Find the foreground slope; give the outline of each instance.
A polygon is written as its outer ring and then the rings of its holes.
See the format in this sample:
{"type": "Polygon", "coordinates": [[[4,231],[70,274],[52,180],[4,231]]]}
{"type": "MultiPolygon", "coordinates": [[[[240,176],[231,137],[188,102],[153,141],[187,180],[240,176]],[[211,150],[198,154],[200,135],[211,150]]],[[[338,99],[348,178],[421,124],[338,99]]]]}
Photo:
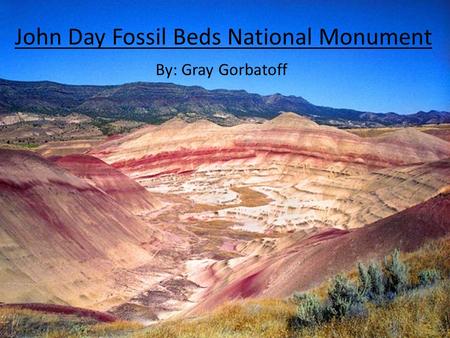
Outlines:
{"type": "Polygon", "coordinates": [[[252,297],[285,297],[297,290],[306,290],[316,286],[333,275],[351,268],[359,261],[377,260],[396,248],[406,251],[416,250],[426,241],[447,236],[450,232],[450,195],[448,190],[434,198],[362,228],[349,231],[330,229],[316,231],[311,234],[298,233],[292,236],[285,245],[273,252],[252,255],[242,262],[212,265],[198,274],[195,281],[209,287],[202,296],[204,300],[194,308],[193,313],[207,312],[228,300],[252,297]]]}
{"type": "MultiPolygon", "coordinates": [[[[450,252],[450,238],[429,242],[418,250],[408,253],[402,253],[402,259],[409,267],[412,290],[398,296],[392,301],[375,305],[369,302],[365,303],[367,312],[359,312],[356,317],[349,317],[324,323],[295,332],[289,325],[293,316],[297,313],[297,304],[289,299],[256,299],[230,302],[207,315],[170,321],[143,328],[134,322],[114,321],[113,317],[106,314],[76,308],[34,306],[12,306],[6,305],[0,307],[0,335],[5,336],[14,336],[93,337],[222,337],[227,334],[236,337],[358,337],[370,335],[380,337],[398,335],[406,337],[445,337],[448,330],[448,320],[450,296],[450,284],[448,278],[450,267],[448,259],[450,252]],[[429,268],[437,269],[445,279],[427,287],[418,287],[414,278],[419,272],[429,268]]],[[[318,289],[310,291],[324,296],[327,286],[325,282],[318,289]]],[[[357,275],[353,269],[349,277],[357,275]]]]}
{"type": "MultiPolygon", "coordinates": [[[[308,310],[300,308],[294,299],[255,299],[229,302],[210,314],[163,323],[144,329],[136,337],[221,337],[228,335],[235,337],[361,337],[447,337],[449,328],[448,320],[450,299],[450,282],[448,278],[450,270],[449,258],[450,252],[450,238],[429,242],[416,251],[401,254],[401,259],[408,267],[410,279],[408,291],[395,296],[392,301],[392,294],[379,303],[374,304],[369,300],[353,312],[342,318],[322,321],[316,325],[309,326],[298,324],[296,331],[291,325],[293,316],[300,316],[314,310],[326,313],[324,309],[309,305],[308,310]],[[440,272],[442,280],[428,286],[418,285],[417,275],[421,272],[432,268],[440,272]]],[[[331,300],[327,294],[331,283],[322,283],[317,289],[308,291],[308,295],[315,294],[326,302],[331,300]]],[[[355,265],[350,273],[342,272],[359,285],[361,285],[355,265]]],[[[340,294],[347,292],[345,287],[340,294]]]]}
{"type": "Polygon", "coordinates": [[[0,150],[0,220],[1,226],[0,233],[0,280],[2,285],[0,297],[3,302],[54,302],[79,306],[97,307],[102,308],[101,303],[107,299],[123,296],[128,292],[122,283],[127,280],[131,287],[137,276],[130,272],[150,260],[152,247],[158,243],[156,231],[150,230],[129,211],[122,206],[112,197],[95,186],[31,152],[7,150],[0,150]],[[144,251],[142,243],[150,243],[144,251]]]}

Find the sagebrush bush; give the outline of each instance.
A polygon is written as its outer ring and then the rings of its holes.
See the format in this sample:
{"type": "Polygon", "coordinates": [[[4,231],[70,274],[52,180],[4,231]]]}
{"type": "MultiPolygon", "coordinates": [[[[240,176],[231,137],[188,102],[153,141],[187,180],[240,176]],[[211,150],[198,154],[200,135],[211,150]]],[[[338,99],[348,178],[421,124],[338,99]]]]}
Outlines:
{"type": "Polygon", "coordinates": [[[384,268],[386,273],[385,284],[385,289],[386,293],[391,293],[394,295],[392,297],[406,290],[408,286],[409,280],[409,275],[407,266],[400,260],[400,253],[396,248],[390,257],[385,257],[384,262],[384,268]]]}
{"type": "Polygon", "coordinates": [[[295,329],[299,329],[304,327],[313,326],[322,323],[324,319],[324,307],[320,301],[315,295],[308,293],[298,294],[298,293],[294,295],[294,297],[298,303],[297,312],[295,316],[291,320],[291,328],[295,329]]]}
{"type": "Polygon", "coordinates": [[[440,275],[438,271],[435,269],[425,269],[427,270],[422,270],[418,275],[419,285],[423,287],[430,286],[434,284],[440,279],[440,275]]]}
{"type": "Polygon", "coordinates": [[[305,329],[300,332],[296,337],[309,338],[314,337],[318,338],[333,337],[333,338],[344,337],[348,338],[353,337],[367,338],[388,337],[396,338],[407,337],[449,337],[450,323],[450,312],[449,308],[450,300],[450,284],[448,280],[444,282],[438,283],[429,288],[423,289],[418,292],[412,292],[404,293],[395,298],[392,302],[387,303],[383,306],[375,306],[369,302],[367,315],[363,317],[353,317],[345,318],[345,320],[325,322],[319,326],[305,329]]]}
{"type": "Polygon", "coordinates": [[[363,309],[363,300],[361,296],[358,292],[358,288],[345,277],[341,275],[337,275],[333,281],[331,286],[328,292],[328,299],[329,303],[327,309],[328,317],[342,318],[348,315],[356,314],[360,313],[363,309]]]}
{"type": "Polygon", "coordinates": [[[306,294],[308,293],[302,292],[294,292],[291,297],[291,301],[298,305],[306,298],[306,294]]]}
{"type": "Polygon", "coordinates": [[[384,297],[385,289],[384,282],[385,284],[384,277],[380,264],[374,263],[369,264],[368,273],[370,280],[370,284],[371,286],[369,294],[369,299],[378,301],[382,299],[384,297]]]}
{"type": "MultiPolygon", "coordinates": [[[[391,291],[385,291],[385,273],[382,264],[371,264],[366,266],[371,282],[371,293],[383,296],[381,303],[369,298],[363,303],[357,303],[365,306],[364,316],[351,316],[354,312],[350,311],[348,316],[342,320],[335,320],[328,312],[331,303],[327,295],[332,281],[324,283],[310,293],[316,294],[320,298],[324,316],[323,322],[318,325],[302,327],[297,331],[292,332],[291,319],[297,317],[298,305],[306,298],[305,294],[295,294],[289,301],[281,300],[256,300],[261,306],[261,311],[247,311],[249,301],[231,303],[209,315],[195,320],[189,318],[161,323],[145,329],[135,338],[166,337],[200,338],[227,337],[281,337],[285,338],[298,337],[434,337],[448,337],[450,330],[450,282],[448,278],[450,274],[450,237],[426,245],[421,249],[411,253],[403,254],[404,263],[408,265],[411,286],[419,286],[419,272],[432,267],[439,271],[443,280],[430,287],[417,290],[411,289],[395,298],[390,302],[385,301],[387,292],[395,296],[391,291]]],[[[347,278],[352,278],[359,273],[354,268],[347,278]]],[[[353,309],[359,309],[357,304],[353,309]]]]}
{"type": "Polygon", "coordinates": [[[371,281],[370,276],[366,267],[362,263],[358,263],[358,267],[359,287],[359,291],[362,296],[367,298],[368,297],[372,287],[371,285],[371,281]]]}

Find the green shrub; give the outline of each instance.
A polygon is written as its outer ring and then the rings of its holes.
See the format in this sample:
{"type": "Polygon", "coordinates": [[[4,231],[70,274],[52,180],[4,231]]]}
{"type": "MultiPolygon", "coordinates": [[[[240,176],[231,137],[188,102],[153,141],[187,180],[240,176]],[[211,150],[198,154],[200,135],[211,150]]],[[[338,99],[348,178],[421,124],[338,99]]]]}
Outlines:
{"type": "Polygon", "coordinates": [[[306,298],[307,293],[301,292],[295,292],[292,294],[291,301],[298,305],[306,298]]]}
{"type": "MultiPolygon", "coordinates": [[[[358,283],[354,284],[344,276],[338,275],[333,279],[328,290],[328,296],[326,302],[320,302],[315,295],[307,293],[294,293],[292,301],[298,304],[297,312],[290,322],[291,328],[298,329],[324,324],[328,322],[335,323],[334,319],[339,319],[359,315],[369,315],[366,306],[369,302],[376,305],[386,305],[386,300],[391,300],[404,291],[408,291],[409,283],[409,275],[408,266],[400,260],[400,253],[397,249],[392,254],[385,257],[383,265],[372,263],[367,268],[363,263],[358,263],[358,283]]],[[[432,268],[420,271],[417,276],[420,286],[431,286],[441,278],[438,270],[432,268]]],[[[446,324],[448,321],[448,314],[444,314],[446,324]]],[[[372,305],[368,306],[372,309],[378,309],[372,305]]]]}
{"type": "Polygon", "coordinates": [[[422,270],[418,275],[419,285],[423,287],[430,286],[434,284],[440,279],[440,275],[438,271],[435,269],[425,269],[427,270],[422,270]]]}
{"type": "Polygon", "coordinates": [[[359,285],[359,293],[364,297],[368,298],[371,290],[372,288],[370,276],[366,267],[362,263],[358,263],[358,267],[359,285]]]}
{"type": "Polygon", "coordinates": [[[333,281],[331,286],[328,291],[329,303],[327,309],[327,313],[328,317],[334,318],[332,317],[340,318],[344,317],[348,315],[353,315],[360,314],[364,309],[362,296],[358,292],[357,287],[346,278],[341,275],[337,275],[333,281]]]}
{"type": "Polygon", "coordinates": [[[324,319],[324,307],[316,296],[308,293],[300,294],[296,293],[298,294],[294,294],[294,298],[298,301],[298,306],[296,315],[291,320],[290,326],[295,329],[300,329],[304,327],[313,326],[322,323],[324,319]]]}
{"type": "Polygon", "coordinates": [[[383,298],[385,290],[384,283],[384,278],[382,270],[378,263],[373,263],[371,264],[370,264],[368,269],[368,273],[370,280],[370,284],[371,286],[369,294],[369,298],[373,300],[380,300],[383,298]]]}
{"type": "Polygon", "coordinates": [[[407,267],[399,258],[400,254],[396,248],[390,257],[385,257],[384,264],[384,268],[386,272],[385,291],[394,295],[394,296],[406,290],[409,280],[409,275],[407,267]]]}

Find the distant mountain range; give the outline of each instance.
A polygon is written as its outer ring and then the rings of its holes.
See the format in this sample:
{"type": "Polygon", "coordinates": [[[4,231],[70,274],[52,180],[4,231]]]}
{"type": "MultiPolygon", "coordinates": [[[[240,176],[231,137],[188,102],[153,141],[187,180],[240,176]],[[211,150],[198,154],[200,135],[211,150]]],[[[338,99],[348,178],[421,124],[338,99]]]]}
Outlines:
{"type": "Polygon", "coordinates": [[[205,118],[220,124],[227,124],[227,120],[254,118],[272,118],[284,111],[291,111],[307,116],[320,123],[344,127],[365,126],[413,125],[437,123],[450,123],[450,113],[442,111],[419,112],[408,115],[402,115],[395,113],[375,113],[358,111],[350,109],[339,109],[314,105],[300,96],[286,96],[278,94],[264,96],[247,92],[243,90],[208,90],[198,86],[184,86],[167,83],[152,83],[140,82],[117,85],[94,86],[90,85],[69,85],[46,81],[32,82],[13,81],[0,79],[0,114],[8,114],[16,112],[38,113],[50,115],[66,115],[72,113],[79,113],[94,117],[135,120],[153,123],[160,123],[177,116],[190,120],[205,118]]]}

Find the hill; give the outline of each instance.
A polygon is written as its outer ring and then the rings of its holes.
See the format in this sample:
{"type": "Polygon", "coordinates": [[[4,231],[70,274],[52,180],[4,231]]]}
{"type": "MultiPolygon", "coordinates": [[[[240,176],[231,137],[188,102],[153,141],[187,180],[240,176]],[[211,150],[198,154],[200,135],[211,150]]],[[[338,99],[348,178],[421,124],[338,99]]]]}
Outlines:
{"type": "Polygon", "coordinates": [[[140,185],[116,169],[108,165],[100,159],[86,155],[69,155],[60,157],[57,156],[49,158],[61,167],[69,171],[77,176],[85,179],[99,189],[115,199],[119,204],[134,213],[147,212],[160,205],[158,198],[147,191],[140,185]]]}
{"type": "Polygon", "coordinates": [[[437,137],[409,128],[398,129],[372,137],[362,137],[338,128],[318,124],[304,116],[291,113],[284,113],[262,124],[246,123],[227,128],[202,119],[189,124],[178,117],[159,125],[147,125],[124,135],[118,135],[90,144],[66,142],[62,149],[50,143],[34,152],[13,149],[0,151],[0,219],[2,223],[0,250],[0,280],[4,285],[0,297],[6,303],[54,303],[111,312],[115,317],[147,323],[192,313],[201,313],[217,307],[226,300],[242,297],[283,297],[294,290],[312,287],[338,271],[346,269],[357,260],[375,258],[396,246],[409,251],[416,248],[426,239],[444,236],[448,233],[445,211],[449,208],[446,193],[450,184],[450,144],[437,137]],[[71,153],[77,149],[89,153],[58,156],[50,155],[71,153]]]}
{"type": "Polygon", "coordinates": [[[328,229],[316,231],[309,235],[301,234],[293,234],[292,244],[259,259],[254,258],[235,266],[231,269],[225,267],[216,271],[205,271],[203,277],[208,273],[210,279],[217,281],[234,281],[226,284],[214,283],[209,289],[206,299],[194,308],[193,313],[204,313],[230,300],[242,298],[261,298],[284,297],[288,296],[297,290],[303,291],[315,287],[337,273],[348,270],[359,261],[366,262],[379,259],[396,248],[407,251],[415,251],[428,240],[441,238],[450,234],[450,194],[445,193],[393,215],[361,228],[348,231],[341,231],[334,229],[328,229]],[[213,278],[220,275],[220,279],[213,278]]]}
{"type": "Polygon", "coordinates": [[[352,228],[366,225],[432,197],[444,185],[448,184],[450,148],[449,143],[433,136],[412,130],[394,132],[389,137],[363,138],[333,127],[318,125],[310,120],[291,113],[285,113],[263,124],[244,124],[232,127],[221,127],[206,121],[187,123],[179,119],[169,121],[159,126],[148,126],[124,136],[108,140],[92,149],[90,153],[135,179],[142,185],[155,192],[181,195],[198,204],[207,204],[201,213],[190,215],[197,220],[217,219],[231,222],[245,229],[249,227],[260,232],[279,231],[283,232],[318,227],[352,228]],[[244,194],[235,191],[243,186],[254,194],[261,194],[267,197],[263,204],[253,207],[240,204],[244,194]]]}
{"type": "MultiPolygon", "coordinates": [[[[157,229],[151,229],[130,211],[127,206],[139,206],[152,200],[132,201],[145,193],[132,184],[128,189],[128,204],[121,202],[127,181],[120,181],[120,175],[111,176],[105,181],[101,177],[90,175],[94,183],[75,175],[52,162],[28,151],[0,149],[0,218],[1,222],[0,237],[0,280],[2,285],[0,296],[2,302],[43,302],[102,308],[110,306],[101,303],[107,300],[117,303],[139,280],[139,274],[132,271],[150,261],[153,253],[159,245],[159,233],[157,229]],[[114,191],[113,186],[123,189],[122,194],[114,191]]],[[[103,165],[98,159],[97,169],[103,165]]],[[[85,168],[90,164],[87,157],[85,168]]]]}

